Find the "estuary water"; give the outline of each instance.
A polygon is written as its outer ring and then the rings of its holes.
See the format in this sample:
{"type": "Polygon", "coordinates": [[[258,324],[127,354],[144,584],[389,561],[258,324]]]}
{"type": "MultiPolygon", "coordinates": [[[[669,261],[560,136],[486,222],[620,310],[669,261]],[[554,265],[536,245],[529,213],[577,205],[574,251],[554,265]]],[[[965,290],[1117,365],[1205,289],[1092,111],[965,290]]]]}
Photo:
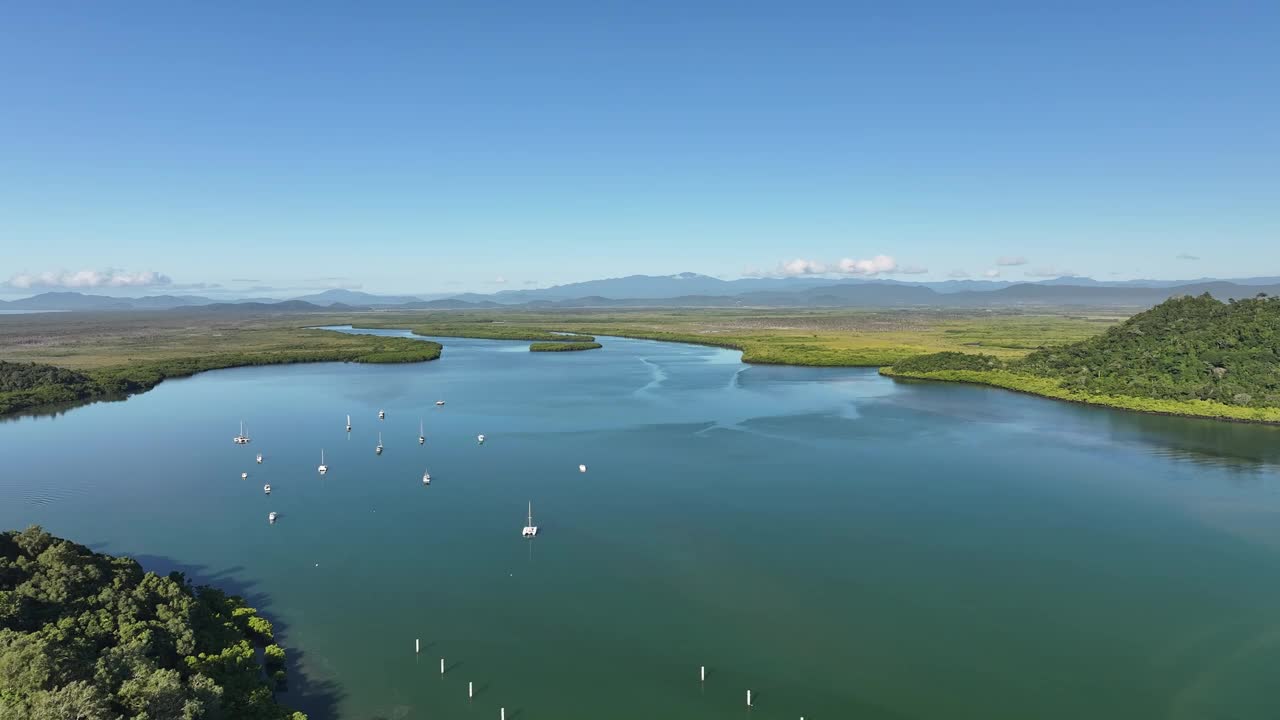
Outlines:
{"type": "Polygon", "coordinates": [[[1138,415],[1070,405],[981,387],[891,381],[870,370],[745,366],[734,351],[604,337],[601,351],[531,354],[524,343],[446,338],[440,361],[408,365],[318,364],[222,370],[174,381],[128,400],[0,421],[0,528],[36,524],[102,551],[130,555],[159,572],[177,569],[245,595],[281,628],[294,680],[282,699],[323,718],[473,718],[522,720],[779,718],[901,720],[1277,718],[1280,710],[1280,433],[1274,428],[1138,415]],[[529,501],[540,533],[533,541],[520,538],[529,501]],[[243,418],[253,441],[247,447],[231,443],[243,418]],[[316,474],[322,448],[330,470],[316,474]]]}

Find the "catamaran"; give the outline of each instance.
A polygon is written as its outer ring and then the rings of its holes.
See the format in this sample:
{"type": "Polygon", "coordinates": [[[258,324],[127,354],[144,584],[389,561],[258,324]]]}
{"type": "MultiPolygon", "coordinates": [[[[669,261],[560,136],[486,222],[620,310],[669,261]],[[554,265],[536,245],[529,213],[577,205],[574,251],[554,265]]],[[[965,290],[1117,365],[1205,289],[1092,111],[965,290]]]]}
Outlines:
{"type": "Polygon", "coordinates": [[[418,438],[419,444],[422,445],[425,443],[425,437],[423,425],[421,418],[420,419],[420,430],[418,438]]]}
{"type": "Polygon", "coordinates": [[[239,434],[232,439],[235,444],[249,444],[250,439],[245,430],[245,425],[243,421],[241,421],[239,434]]]}
{"type": "Polygon", "coordinates": [[[538,531],[538,527],[533,524],[532,517],[531,500],[528,507],[528,514],[527,523],[522,532],[522,537],[527,538],[531,538],[535,537],[538,531]]]}
{"type": "Polygon", "coordinates": [[[321,455],[321,459],[320,464],[318,467],[318,471],[320,475],[325,475],[328,469],[325,460],[324,451],[322,448],[321,455]]]}
{"type": "Polygon", "coordinates": [[[380,431],[378,437],[378,443],[375,449],[375,453],[379,455],[383,453],[383,444],[380,431]]]}

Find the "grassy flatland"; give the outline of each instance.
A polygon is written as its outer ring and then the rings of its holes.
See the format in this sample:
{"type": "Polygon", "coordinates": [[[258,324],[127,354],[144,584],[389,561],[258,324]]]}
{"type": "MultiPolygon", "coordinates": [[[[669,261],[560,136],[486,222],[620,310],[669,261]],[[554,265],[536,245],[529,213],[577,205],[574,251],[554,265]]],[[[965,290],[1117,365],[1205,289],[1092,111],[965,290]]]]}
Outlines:
{"type": "Polygon", "coordinates": [[[306,328],[344,323],[367,328],[409,328],[421,336],[511,339],[556,343],[561,352],[604,335],[695,343],[741,349],[747,362],[831,366],[884,366],[921,354],[945,350],[979,351],[1004,358],[1020,357],[1035,348],[1088,338],[1123,318],[1111,315],[925,310],[742,310],[518,311],[380,311],[333,313],[259,313],[192,311],[33,314],[0,316],[0,360],[18,363],[32,362],[78,371],[79,375],[52,375],[49,370],[10,372],[27,384],[0,390],[0,413],[41,405],[145,390],[167,378],[188,375],[205,370],[248,365],[327,361],[412,362],[438,358],[441,345],[411,339],[342,334],[306,328]]]}
{"type": "Polygon", "coordinates": [[[684,342],[740,349],[746,362],[822,366],[885,366],[910,356],[947,350],[983,352],[1003,357],[1019,357],[1039,347],[1068,343],[1090,337],[1123,320],[1125,315],[1039,312],[1035,313],[931,310],[697,310],[575,311],[481,311],[369,314],[349,319],[360,327],[406,327],[424,336],[457,336],[544,340],[587,340],[552,334],[562,332],[684,342]]]}

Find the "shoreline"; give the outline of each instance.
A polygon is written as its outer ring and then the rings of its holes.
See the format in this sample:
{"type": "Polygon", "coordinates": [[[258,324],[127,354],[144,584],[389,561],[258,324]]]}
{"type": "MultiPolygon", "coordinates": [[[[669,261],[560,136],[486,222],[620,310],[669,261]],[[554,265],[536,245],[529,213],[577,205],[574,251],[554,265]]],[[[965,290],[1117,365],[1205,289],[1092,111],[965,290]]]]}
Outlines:
{"type": "Polygon", "coordinates": [[[891,365],[879,368],[879,375],[892,379],[944,383],[955,383],[984,386],[1050,400],[1066,402],[1093,407],[1164,416],[1260,425],[1280,426],[1280,408],[1242,408],[1203,400],[1175,401],[1136,397],[1103,395],[1088,396],[1061,388],[1052,379],[1018,375],[1003,371],[948,370],[914,373],[895,372],[891,365]],[[1036,389],[1015,383],[1014,378],[1043,385],[1044,389],[1036,389]],[[1170,407],[1141,407],[1154,404],[1170,407]]]}

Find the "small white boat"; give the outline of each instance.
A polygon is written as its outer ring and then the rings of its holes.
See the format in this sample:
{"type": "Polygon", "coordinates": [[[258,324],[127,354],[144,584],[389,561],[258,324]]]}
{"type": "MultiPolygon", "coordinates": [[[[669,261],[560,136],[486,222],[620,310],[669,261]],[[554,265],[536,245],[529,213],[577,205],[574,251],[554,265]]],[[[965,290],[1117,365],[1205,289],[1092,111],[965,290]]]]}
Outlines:
{"type": "Polygon", "coordinates": [[[246,472],[242,472],[241,477],[243,479],[247,479],[248,475],[248,473],[246,472]]]}
{"type": "Polygon", "coordinates": [[[385,419],[385,411],[381,410],[379,410],[378,415],[378,419],[383,420],[381,419],[385,419]]]}
{"type": "Polygon", "coordinates": [[[246,433],[244,422],[241,420],[239,434],[232,439],[235,444],[247,444],[250,442],[250,438],[246,433]]]}
{"type": "Polygon", "coordinates": [[[379,455],[383,453],[383,444],[380,432],[379,431],[378,439],[378,443],[375,449],[375,453],[379,455]]]}
{"type": "Polygon", "coordinates": [[[347,415],[346,428],[347,433],[351,432],[352,426],[351,424],[350,415],[347,415]]]}
{"type": "Polygon", "coordinates": [[[424,471],[424,473],[422,477],[422,481],[424,485],[429,485],[431,480],[431,476],[430,476],[429,472],[424,471]]]}
{"type": "Polygon", "coordinates": [[[258,464],[262,464],[263,462],[263,457],[261,453],[258,453],[256,457],[256,463],[258,464]]]}
{"type": "Polygon", "coordinates": [[[272,523],[276,522],[278,515],[276,512],[273,511],[269,513],[268,518],[269,522],[272,523]]]}
{"type": "Polygon", "coordinates": [[[580,464],[578,467],[580,473],[586,473],[587,471],[587,466],[584,464],[580,464]]]}
{"type": "Polygon", "coordinates": [[[527,523],[522,532],[522,537],[527,538],[531,538],[535,537],[538,531],[538,527],[533,524],[532,518],[531,501],[528,508],[528,514],[527,523]]]}
{"type": "Polygon", "coordinates": [[[436,407],[437,406],[441,406],[445,405],[445,401],[443,400],[439,400],[435,402],[436,407]]]}
{"type": "Polygon", "coordinates": [[[425,437],[423,425],[421,418],[420,420],[420,430],[418,438],[419,445],[423,445],[425,442],[425,437]]]}
{"type": "Polygon", "coordinates": [[[485,435],[481,434],[480,433],[477,437],[478,444],[483,444],[485,441],[485,435]]]}
{"type": "Polygon", "coordinates": [[[272,494],[271,493],[271,486],[268,482],[268,484],[264,484],[263,489],[264,493],[268,495],[272,494]]]}
{"type": "Polygon", "coordinates": [[[322,448],[321,455],[321,459],[320,464],[318,467],[318,471],[320,475],[325,475],[328,469],[325,460],[324,451],[322,448]]]}

